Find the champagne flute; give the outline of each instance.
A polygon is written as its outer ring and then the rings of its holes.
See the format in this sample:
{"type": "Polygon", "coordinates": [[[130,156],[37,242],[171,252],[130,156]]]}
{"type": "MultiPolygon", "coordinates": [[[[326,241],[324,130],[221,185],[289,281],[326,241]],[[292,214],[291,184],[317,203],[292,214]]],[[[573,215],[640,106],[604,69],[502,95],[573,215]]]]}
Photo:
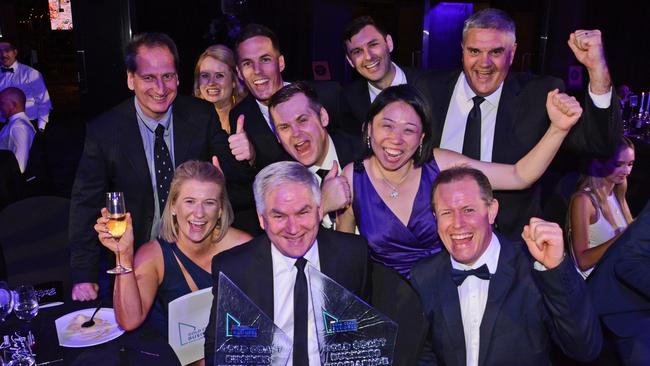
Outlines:
{"type": "Polygon", "coordinates": [[[38,306],[38,301],[36,293],[33,287],[28,285],[21,285],[16,288],[14,292],[14,311],[17,317],[22,320],[29,322],[38,314],[39,307],[38,306]]]}
{"type": "Polygon", "coordinates": [[[109,219],[107,226],[110,234],[112,235],[116,242],[117,247],[116,258],[116,267],[112,269],[107,270],[107,273],[112,274],[122,274],[131,272],[133,270],[122,265],[120,260],[119,245],[119,241],[126,230],[127,223],[126,218],[126,213],[124,199],[124,194],[121,192],[108,192],[106,195],[106,207],[109,213],[109,219]]]}

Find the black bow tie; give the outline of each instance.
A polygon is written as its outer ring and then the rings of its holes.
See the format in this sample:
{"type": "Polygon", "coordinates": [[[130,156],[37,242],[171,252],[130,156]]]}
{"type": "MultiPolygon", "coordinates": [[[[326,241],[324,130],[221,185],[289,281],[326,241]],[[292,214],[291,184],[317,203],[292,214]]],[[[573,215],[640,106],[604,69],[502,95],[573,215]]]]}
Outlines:
{"type": "Polygon", "coordinates": [[[11,72],[9,73],[14,73],[14,69],[11,67],[1,67],[1,68],[2,73],[11,72]]]}
{"type": "Polygon", "coordinates": [[[451,273],[452,279],[458,287],[462,284],[467,277],[472,275],[485,280],[489,280],[491,275],[488,268],[486,264],[484,264],[478,268],[465,271],[452,268],[451,273]]]}

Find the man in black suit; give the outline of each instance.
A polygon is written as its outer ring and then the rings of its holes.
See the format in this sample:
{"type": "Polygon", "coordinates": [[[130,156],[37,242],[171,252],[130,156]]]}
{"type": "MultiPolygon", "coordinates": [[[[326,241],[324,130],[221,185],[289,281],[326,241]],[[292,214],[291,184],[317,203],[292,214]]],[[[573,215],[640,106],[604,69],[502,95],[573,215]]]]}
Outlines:
{"type": "Polygon", "coordinates": [[[464,166],[441,171],[432,189],[433,205],[438,224],[438,233],[447,251],[422,260],[411,271],[411,281],[421,297],[424,310],[430,325],[429,335],[431,350],[422,354],[421,364],[470,365],[548,365],[551,339],[569,356],[579,361],[588,361],[598,356],[602,342],[601,330],[584,282],[574,268],[571,260],[565,257],[561,227],[534,217],[524,229],[522,236],[535,262],[531,260],[524,247],[493,233],[492,227],[500,205],[493,197],[489,181],[480,171],[464,166]]]}
{"type": "Polygon", "coordinates": [[[391,53],[393,49],[392,37],[369,16],[362,16],[353,20],[345,29],[343,39],[346,52],[346,60],[362,77],[345,86],[342,91],[340,105],[341,120],[337,128],[355,135],[362,135],[362,127],[366,120],[370,105],[381,91],[390,86],[413,83],[422,75],[421,71],[411,68],[401,68],[391,60],[391,53]]]}
{"type": "MultiPolygon", "coordinates": [[[[284,86],[270,98],[269,107],[275,128],[276,135],[282,147],[291,157],[302,164],[317,176],[322,188],[322,203],[323,211],[327,214],[345,207],[350,203],[350,188],[345,177],[338,175],[344,166],[359,158],[362,150],[360,137],[340,131],[328,132],[326,128],[330,122],[329,114],[319,101],[317,93],[303,81],[284,86]]],[[[333,225],[329,216],[325,216],[322,224],[330,229],[333,225]]]]}
{"type": "Polygon", "coordinates": [[[209,104],[194,98],[177,96],[178,78],[177,74],[178,56],[175,44],[167,35],[159,33],[144,33],[133,38],[127,47],[125,54],[128,87],[135,92],[135,98],[127,100],[88,123],[85,143],[71,195],[70,224],[69,232],[73,283],[72,299],[84,301],[97,298],[99,261],[102,250],[93,227],[101,209],[105,204],[105,193],[109,191],[124,191],[127,210],[133,215],[135,242],[137,246],[156,237],[169,186],[163,182],[170,180],[175,166],[191,159],[207,160],[216,154],[227,177],[234,179],[237,172],[234,161],[227,147],[227,136],[220,128],[215,111],[209,104]]]}
{"type": "Polygon", "coordinates": [[[612,340],[617,354],[624,365],[646,365],[650,363],[650,270],[650,208],[648,202],[642,212],[623,234],[605,253],[588,278],[587,285],[596,310],[606,331],[606,341],[612,340]]]}
{"type": "MultiPolygon", "coordinates": [[[[563,91],[564,85],[560,79],[510,71],[516,48],[514,21],[505,13],[496,9],[485,9],[474,14],[464,22],[462,50],[463,69],[448,73],[433,73],[422,79],[417,85],[431,103],[435,138],[438,146],[459,152],[476,159],[511,164],[526,154],[544,134],[549,124],[545,103],[547,92],[557,88],[563,91]]],[[[551,179],[558,179],[560,170],[558,163],[575,164],[577,157],[607,157],[613,154],[619,141],[621,128],[618,108],[604,54],[600,30],[579,30],[570,35],[568,43],[577,59],[586,67],[589,75],[588,95],[583,104],[585,113],[566,139],[552,172],[547,173],[533,188],[521,191],[496,192],[502,208],[497,221],[498,229],[510,238],[516,238],[530,217],[542,215],[542,185],[551,192],[555,184],[551,179]]]]}
{"type": "Polygon", "coordinates": [[[266,233],[249,242],[219,254],[213,258],[212,267],[214,300],[208,326],[205,333],[205,355],[206,365],[213,365],[215,349],[215,326],[218,292],[217,288],[219,273],[223,272],[294,341],[292,366],[321,365],[312,308],[307,302],[301,303],[295,294],[299,289],[305,261],[360,297],[365,293],[367,270],[367,243],[359,236],[344,234],[320,228],[320,223],[323,213],[320,204],[320,188],[314,174],[298,162],[279,162],[270,165],[258,173],[254,185],[255,200],[260,224],[266,233]],[[293,309],[302,304],[302,315],[293,309]],[[309,314],[306,321],[303,313],[309,314]]]}

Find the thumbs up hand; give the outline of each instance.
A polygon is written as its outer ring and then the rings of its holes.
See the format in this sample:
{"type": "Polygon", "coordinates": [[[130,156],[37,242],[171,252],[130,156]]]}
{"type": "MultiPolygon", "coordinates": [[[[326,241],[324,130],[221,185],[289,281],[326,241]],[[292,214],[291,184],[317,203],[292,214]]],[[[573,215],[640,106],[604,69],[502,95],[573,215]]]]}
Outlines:
{"type": "Polygon", "coordinates": [[[324,213],[328,213],[342,209],[349,205],[351,200],[350,189],[347,179],[343,176],[338,176],[338,162],[334,161],[330,170],[323,180],[321,186],[321,200],[324,213]]]}
{"type": "Polygon", "coordinates": [[[235,133],[229,136],[228,140],[230,149],[233,156],[239,161],[248,161],[251,165],[254,163],[255,155],[255,151],[244,129],[244,115],[239,115],[237,122],[236,129],[235,133]]]}

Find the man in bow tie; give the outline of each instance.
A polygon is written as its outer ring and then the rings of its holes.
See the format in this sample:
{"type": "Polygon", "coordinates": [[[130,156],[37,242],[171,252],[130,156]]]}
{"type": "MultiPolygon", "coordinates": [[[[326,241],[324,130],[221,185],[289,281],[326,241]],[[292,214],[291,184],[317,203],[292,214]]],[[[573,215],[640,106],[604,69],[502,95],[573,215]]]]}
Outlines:
{"type": "Polygon", "coordinates": [[[492,229],[499,207],[487,178],[480,171],[465,167],[458,167],[441,172],[433,186],[433,205],[438,224],[438,232],[447,252],[422,260],[411,271],[411,281],[421,297],[424,310],[430,324],[428,339],[430,343],[421,356],[421,364],[472,365],[548,365],[552,339],[566,355],[578,361],[590,361],[599,355],[602,342],[602,334],[584,282],[572,266],[571,260],[565,258],[561,227],[556,224],[532,217],[521,233],[530,253],[526,252],[523,245],[518,245],[495,233],[492,229]]]}
{"type": "Polygon", "coordinates": [[[49,114],[52,107],[51,101],[41,73],[31,67],[17,61],[17,57],[18,51],[12,43],[5,41],[0,41],[0,90],[10,87],[16,87],[22,90],[26,96],[26,108],[25,112],[34,125],[42,132],[45,128],[49,120],[49,114]]]}

